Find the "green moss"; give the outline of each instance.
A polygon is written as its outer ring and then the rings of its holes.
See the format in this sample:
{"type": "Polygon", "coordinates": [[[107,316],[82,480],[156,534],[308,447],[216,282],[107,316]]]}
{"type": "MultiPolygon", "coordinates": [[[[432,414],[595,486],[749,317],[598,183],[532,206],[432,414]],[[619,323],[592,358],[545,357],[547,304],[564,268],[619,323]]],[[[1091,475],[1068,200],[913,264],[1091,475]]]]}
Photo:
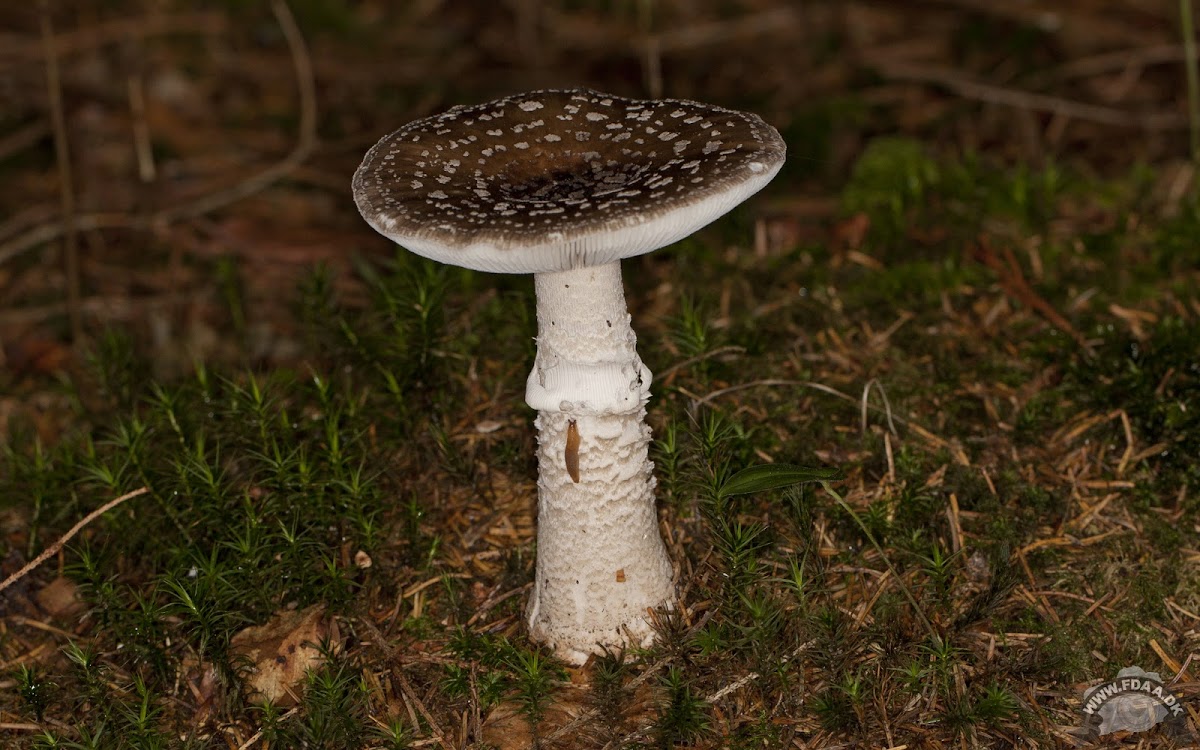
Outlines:
{"type": "Polygon", "coordinates": [[[886,244],[896,243],[904,237],[913,212],[924,207],[928,198],[942,182],[943,173],[939,164],[929,156],[924,145],[906,138],[879,138],[872,141],[862,153],[853,168],[850,179],[842,194],[842,207],[847,213],[865,213],[871,221],[870,231],[876,241],[886,244]]]}
{"type": "Polygon", "coordinates": [[[1043,440],[1046,434],[1064,423],[1068,416],[1068,403],[1066,392],[1057,387],[1036,392],[1030,399],[1023,404],[1015,419],[1014,430],[1014,438],[1022,445],[1033,445],[1043,440]]]}
{"type": "Polygon", "coordinates": [[[877,311],[890,323],[897,316],[897,309],[937,307],[944,292],[954,294],[963,284],[979,282],[981,270],[977,267],[966,266],[956,257],[949,256],[939,259],[902,261],[890,265],[883,271],[863,270],[842,281],[842,293],[847,307],[851,309],[877,311]]]}
{"type": "Polygon", "coordinates": [[[1195,355],[1200,349],[1200,324],[1175,317],[1166,317],[1151,330],[1147,340],[1140,341],[1120,332],[1112,331],[1106,335],[1093,360],[1077,360],[1067,370],[1066,377],[1077,401],[1098,410],[1123,409],[1129,417],[1139,446],[1162,445],[1162,450],[1146,460],[1148,465],[1158,469],[1156,483],[1159,490],[1173,495],[1183,483],[1193,487],[1200,486],[1200,467],[1194,459],[1200,452],[1200,362],[1195,355]]]}
{"type": "MultiPolygon", "coordinates": [[[[867,214],[872,228],[861,250],[880,265],[847,262],[845,245],[811,240],[767,259],[725,252],[748,244],[755,210],[745,209],[670,251],[627,263],[627,293],[639,324],[641,356],[659,373],[693,357],[703,358],[658,380],[651,405],[660,508],[685,580],[680,607],[657,613],[658,642],[597,660],[587,700],[603,714],[586,727],[617,746],[634,726],[623,713],[643,701],[632,681],[659,680],[652,738],[660,746],[722,743],[756,748],[792,742],[815,722],[854,743],[878,739],[880,717],[917,709],[922,732],[1002,737],[1022,717],[1011,698],[1032,683],[1064,693],[1104,670],[1092,652],[1129,664],[1151,658],[1149,642],[1169,619],[1168,597],[1191,609],[1193,583],[1179,557],[1196,546],[1194,529],[1176,520],[1196,507],[1197,334],[1191,317],[1165,318],[1139,338],[1115,330],[1103,310],[1139,285],[1187,311],[1192,213],[1150,229],[1119,221],[1071,234],[1059,209],[1081,184],[1061,168],[998,167],[982,157],[951,158],[912,141],[881,139],[866,149],[842,197],[843,209],[867,214]],[[1165,449],[1125,469],[1136,487],[1113,498],[1105,513],[1128,512],[1137,526],[1093,546],[1045,546],[1026,553],[1031,582],[1014,552],[1039,539],[1073,532],[1074,484],[1045,478],[1062,458],[1046,438],[1079,412],[1109,413],[1117,407],[1129,414],[1138,450],[1162,441],[1165,449]],[[1042,237],[1037,290],[1059,309],[1095,286],[1098,297],[1071,310],[1073,323],[1102,340],[1095,358],[1080,354],[1026,310],[981,332],[975,317],[1005,292],[992,272],[963,250],[983,232],[1042,237]],[[729,499],[718,491],[736,469],[768,459],[842,468],[858,520],[821,491],[800,487],[729,499]],[[874,410],[864,435],[855,398],[871,377],[883,383],[898,421],[886,444],[874,410]],[[1034,585],[1096,599],[1115,589],[1121,603],[1083,616],[1090,602],[1048,595],[1058,620],[1017,590],[1034,585]],[[704,395],[758,379],[811,380],[852,396],[849,402],[815,388],[781,385],[704,395]],[[914,422],[963,447],[971,465],[919,438],[914,422]],[[753,673],[727,700],[774,710],[737,713],[707,698],[753,673]],[[914,314],[884,345],[870,340],[902,311],[914,314]],[[997,426],[972,386],[983,384],[1012,433],[997,426]],[[956,553],[946,510],[955,495],[962,550],[956,553]],[[745,350],[705,360],[727,343],[745,350]],[[859,520],[883,546],[870,546],[859,520]]],[[[73,430],[52,446],[38,442],[35,422],[10,424],[0,471],[0,496],[31,521],[29,537],[13,536],[14,554],[31,555],[105,498],[145,485],[150,492],[100,519],[66,551],[68,575],[81,585],[94,628],[83,646],[12,680],[19,688],[2,707],[24,721],[65,716],[41,745],[136,735],[146,747],[189,732],[172,692],[198,661],[217,675],[215,720],[262,729],[262,742],[281,747],[406,746],[430,741],[428,718],[385,720],[386,707],[365,685],[396,667],[360,628],[371,618],[405,654],[406,677],[439,722],[513,699],[541,732],[565,674],[520,631],[533,564],[528,537],[467,564],[495,519],[485,500],[535,476],[532,430],[472,431],[482,419],[526,422],[520,395],[534,354],[535,312],[531,280],[448,270],[403,253],[377,267],[358,262],[366,308],[346,304],[328,272],[319,269],[303,282],[294,307],[305,337],[305,369],[202,368],[188,377],[162,376],[128,333],[100,337],[71,404],[73,430]],[[242,664],[229,653],[232,633],[279,610],[321,602],[354,632],[348,654],[327,659],[295,714],[239,700],[242,664]],[[425,582],[418,617],[403,592],[425,582]],[[347,562],[360,549],[374,561],[365,570],[347,562]],[[474,608],[499,595],[480,618],[474,608]]],[[[834,106],[796,120],[795,179],[828,178],[834,106]]],[[[241,326],[241,284],[232,266],[224,268],[227,327],[241,326]]],[[[1107,212],[1148,214],[1131,189],[1098,197],[1107,212]]],[[[1125,440],[1115,420],[1079,439],[1116,444],[1125,440]]]]}
{"type": "Polygon", "coordinates": [[[679,668],[671,666],[660,681],[667,697],[659,709],[654,729],[660,744],[665,747],[672,747],[680,743],[691,742],[708,733],[710,725],[704,700],[696,694],[685,675],[679,668]]]}

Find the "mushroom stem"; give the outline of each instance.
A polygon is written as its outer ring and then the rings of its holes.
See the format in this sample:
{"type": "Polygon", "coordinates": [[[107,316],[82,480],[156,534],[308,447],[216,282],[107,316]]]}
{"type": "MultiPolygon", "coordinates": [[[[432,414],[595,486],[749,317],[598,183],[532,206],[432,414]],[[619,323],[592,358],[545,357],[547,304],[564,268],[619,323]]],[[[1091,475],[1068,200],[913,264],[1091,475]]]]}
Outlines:
{"type": "Polygon", "coordinates": [[[537,573],[528,613],[532,636],[547,643],[566,661],[581,663],[604,646],[645,645],[653,638],[646,610],[672,601],[672,567],[659,533],[654,498],[655,481],[648,453],[651,432],[645,420],[651,374],[638,357],[622,288],[619,261],[600,266],[534,275],[538,309],[538,354],[527,384],[526,401],[537,410],[539,481],[537,573]]]}

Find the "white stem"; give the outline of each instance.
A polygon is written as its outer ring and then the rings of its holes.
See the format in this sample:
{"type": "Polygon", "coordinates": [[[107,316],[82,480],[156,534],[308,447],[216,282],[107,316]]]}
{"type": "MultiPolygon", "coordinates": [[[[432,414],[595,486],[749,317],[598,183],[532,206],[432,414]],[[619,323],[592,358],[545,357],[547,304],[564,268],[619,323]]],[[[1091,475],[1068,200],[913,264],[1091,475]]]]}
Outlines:
{"type": "Polygon", "coordinates": [[[538,354],[527,384],[527,402],[538,411],[539,507],[536,581],[527,613],[532,636],[547,643],[566,661],[581,663],[604,646],[646,645],[653,635],[645,611],[672,602],[672,567],[658,530],[654,498],[655,481],[647,451],[652,434],[644,419],[651,375],[638,356],[621,283],[618,261],[604,266],[535,275],[538,310],[538,354]],[[576,460],[568,457],[568,442],[577,442],[576,460]]]}
{"type": "Polygon", "coordinates": [[[651,374],[636,353],[636,339],[625,303],[619,261],[600,266],[568,271],[535,274],[538,327],[538,344],[535,366],[527,381],[526,401],[535,410],[597,416],[633,412],[643,407],[649,396],[651,374]]]}

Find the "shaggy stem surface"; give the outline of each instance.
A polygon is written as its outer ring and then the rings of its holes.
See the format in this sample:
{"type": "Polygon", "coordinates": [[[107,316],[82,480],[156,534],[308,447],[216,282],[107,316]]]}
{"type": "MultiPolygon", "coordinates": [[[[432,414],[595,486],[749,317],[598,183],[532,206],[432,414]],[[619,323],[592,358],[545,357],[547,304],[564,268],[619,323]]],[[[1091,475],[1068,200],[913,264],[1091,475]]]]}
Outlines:
{"type": "Polygon", "coordinates": [[[551,645],[563,659],[577,664],[603,648],[648,643],[653,635],[646,617],[647,610],[672,601],[672,567],[658,530],[654,496],[655,481],[648,453],[651,433],[645,419],[651,374],[639,358],[622,287],[618,262],[603,266],[534,276],[538,303],[538,355],[527,385],[527,400],[537,411],[539,482],[537,573],[528,613],[532,636],[551,645]]]}

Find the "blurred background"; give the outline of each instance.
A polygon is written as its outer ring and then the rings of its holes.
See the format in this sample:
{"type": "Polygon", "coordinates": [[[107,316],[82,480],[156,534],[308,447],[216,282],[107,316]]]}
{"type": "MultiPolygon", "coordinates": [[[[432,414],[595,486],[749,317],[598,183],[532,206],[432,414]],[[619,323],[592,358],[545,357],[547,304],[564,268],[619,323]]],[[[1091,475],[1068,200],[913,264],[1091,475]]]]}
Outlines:
{"type": "Polygon", "coordinates": [[[289,291],[314,263],[328,264],[343,295],[356,294],[345,269],[352,256],[392,252],[356,215],[347,185],[363,152],[385,132],[450,106],[548,86],[585,86],[629,96],[690,98],[758,112],[785,134],[790,150],[786,171],[754,205],[759,245],[824,235],[844,218],[834,197],[867,143],[879,136],[908,135],[942,151],[1040,167],[1065,162],[1084,174],[1126,173],[1135,164],[1155,164],[1159,191],[1178,199],[1192,180],[1180,6],[1171,2],[1075,0],[997,3],[980,0],[833,1],[767,0],[467,0],[218,2],[70,0],[3,4],[0,13],[0,340],[9,373],[51,372],[70,360],[68,344],[113,326],[134,326],[164,375],[204,358],[288,359],[297,353],[289,291]],[[232,325],[244,333],[244,348],[222,333],[232,325]]]}

